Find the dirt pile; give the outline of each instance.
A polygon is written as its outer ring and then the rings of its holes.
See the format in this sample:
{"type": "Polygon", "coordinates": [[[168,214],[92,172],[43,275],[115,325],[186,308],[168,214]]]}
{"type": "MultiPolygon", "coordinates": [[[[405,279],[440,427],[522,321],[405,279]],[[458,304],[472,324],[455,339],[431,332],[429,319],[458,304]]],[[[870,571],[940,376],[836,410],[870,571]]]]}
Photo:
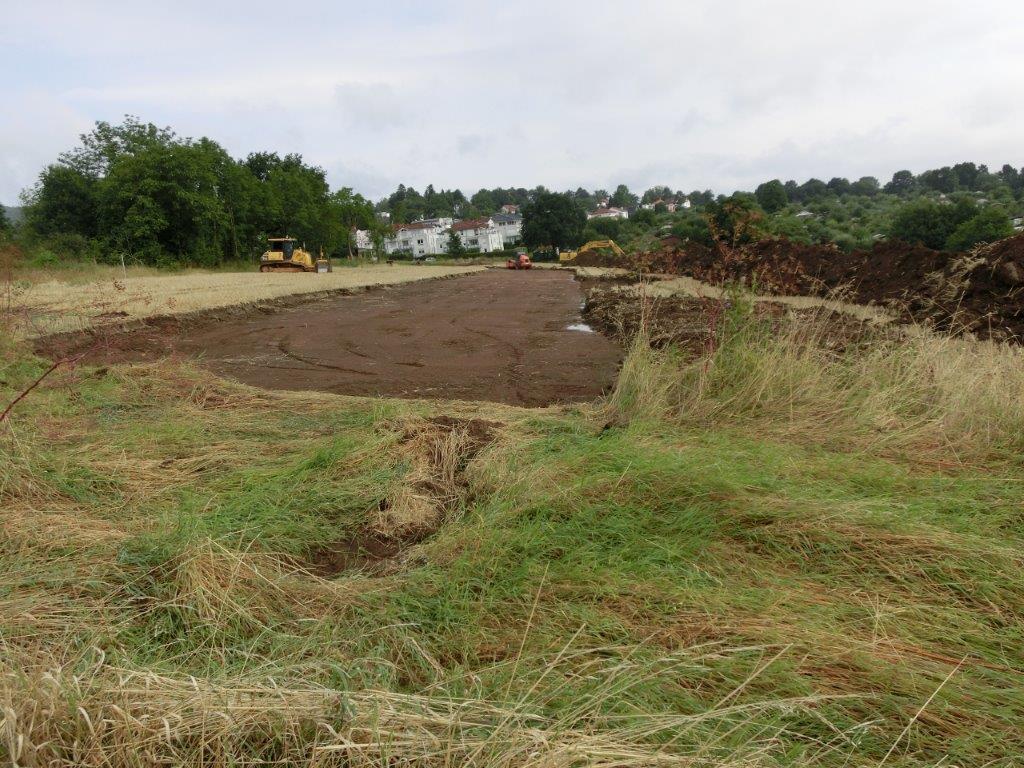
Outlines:
{"type": "MultiPolygon", "coordinates": [[[[583,315],[589,324],[603,333],[627,344],[645,322],[651,345],[655,347],[675,346],[695,357],[711,351],[720,340],[728,322],[726,314],[730,309],[730,300],[680,295],[642,298],[637,292],[598,287],[589,291],[583,315]]],[[[893,327],[877,327],[867,321],[845,313],[819,308],[793,308],[779,302],[758,300],[752,307],[753,319],[767,323],[774,333],[793,331],[806,336],[807,341],[837,351],[883,337],[891,337],[899,331],[893,327]]]]}
{"type": "Polygon", "coordinates": [[[1024,234],[963,253],[946,253],[898,242],[879,242],[870,250],[844,253],[833,245],[802,245],[783,239],[766,240],[738,247],[708,247],[698,243],[666,239],[660,247],[628,258],[615,265],[650,272],[689,276],[710,284],[743,283],[762,293],[821,296],[836,295],[858,303],[885,305],[908,321],[924,322],[944,330],[973,333],[979,337],[1003,340],[1024,340],[1024,234]]]}
{"type": "Polygon", "coordinates": [[[632,268],[634,265],[629,257],[618,256],[615,252],[608,248],[597,248],[579,255],[572,262],[573,266],[618,268],[632,268]]]}

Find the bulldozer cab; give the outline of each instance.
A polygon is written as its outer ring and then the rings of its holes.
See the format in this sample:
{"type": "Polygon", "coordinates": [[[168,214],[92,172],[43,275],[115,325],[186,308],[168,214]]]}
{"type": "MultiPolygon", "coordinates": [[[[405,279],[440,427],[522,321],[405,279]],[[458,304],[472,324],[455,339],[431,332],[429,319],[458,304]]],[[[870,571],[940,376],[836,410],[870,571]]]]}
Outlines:
{"type": "Polygon", "coordinates": [[[295,250],[295,240],[290,238],[272,238],[268,240],[270,253],[280,254],[283,260],[290,260],[295,250]]]}

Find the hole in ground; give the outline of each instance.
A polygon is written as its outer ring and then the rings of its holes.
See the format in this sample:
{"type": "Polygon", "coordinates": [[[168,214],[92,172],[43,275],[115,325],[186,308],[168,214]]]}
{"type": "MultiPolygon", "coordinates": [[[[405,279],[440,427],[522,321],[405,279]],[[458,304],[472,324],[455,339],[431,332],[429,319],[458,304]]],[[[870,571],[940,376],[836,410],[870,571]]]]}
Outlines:
{"type": "Polygon", "coordinates": [[[409,466],[403,478],[380,503],[369,526],[362,530],[311,552],[305,565],[313,572],[326,578],[357,570],[379,577],[397,571],[405,564],[407,549],[430,537],[443,525],[461,515],[469,494],[469,483],[465,473],[470,462],[494,439],[500,423],[483,420],[439,416],[390,426],[401,430],[401,435],[395,445],[396,459],[409,466]]]}

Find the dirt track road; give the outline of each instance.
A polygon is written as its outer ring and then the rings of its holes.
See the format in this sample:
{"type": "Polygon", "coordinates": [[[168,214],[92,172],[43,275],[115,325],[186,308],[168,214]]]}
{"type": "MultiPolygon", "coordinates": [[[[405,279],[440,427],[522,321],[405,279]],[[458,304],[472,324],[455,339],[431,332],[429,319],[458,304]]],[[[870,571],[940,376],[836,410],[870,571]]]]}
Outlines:
{"type": "Polygon", "coordinates": [[[346,394],[497,401],[530,406],[594,399],[613,384],[621,354],[619,347],[599,333],[571,330],[567,327],[580,321],[581,288],[567,272],[540,270],[525,272],[491,270],[458,278],[421,282],[322,300],[271,313],[199,324],[176,332],[168,328],[137,331],[111,345],[93,361],[118,362],[155,359],[172,353],[194,357],[219,374],[268,389],[317,390],[346,394]]]}

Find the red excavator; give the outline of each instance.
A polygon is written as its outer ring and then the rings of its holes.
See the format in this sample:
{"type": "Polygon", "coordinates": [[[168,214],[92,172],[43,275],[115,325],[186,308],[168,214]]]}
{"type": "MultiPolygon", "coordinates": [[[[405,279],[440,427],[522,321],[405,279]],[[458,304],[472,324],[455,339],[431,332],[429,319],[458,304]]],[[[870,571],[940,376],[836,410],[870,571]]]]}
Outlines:
{"type": "Polygon", "coordinates": [[[530,269],[532,268],[532,263],[528,254],[524,251],[520,251],[514,258],[507,259],[506,264],[506,268],[511,270],[530,269]]]}

